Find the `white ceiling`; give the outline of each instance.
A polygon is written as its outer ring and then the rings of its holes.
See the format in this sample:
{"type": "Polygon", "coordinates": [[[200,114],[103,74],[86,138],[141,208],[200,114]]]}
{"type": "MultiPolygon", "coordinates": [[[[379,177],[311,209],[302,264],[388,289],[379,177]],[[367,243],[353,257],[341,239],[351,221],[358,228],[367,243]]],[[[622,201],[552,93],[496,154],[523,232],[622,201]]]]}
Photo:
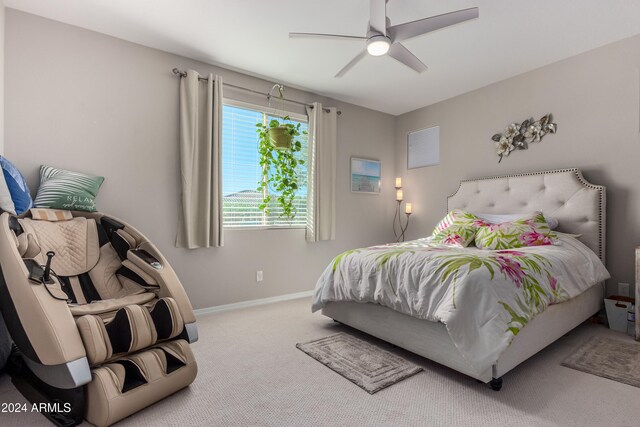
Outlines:
{"type": "Polygon", "coordinates": [[[367,57],[341,79],[334,78],[335,73],[362,49],[362,42],[287,38],[289,31],[317,32],[365,35],[368,19],[368,0],[24,0],[3,0],[6,6],[210,63],[222,65],[338,99],[396,115],[443,100],[612,42],[640,33],[640,0],[390,0],[386,8],[392,25],[473,6],[480,6],[480,18],[406,41],[405,46],[430,67],[426,73],[418,74],[388,57],[367,57]]]}

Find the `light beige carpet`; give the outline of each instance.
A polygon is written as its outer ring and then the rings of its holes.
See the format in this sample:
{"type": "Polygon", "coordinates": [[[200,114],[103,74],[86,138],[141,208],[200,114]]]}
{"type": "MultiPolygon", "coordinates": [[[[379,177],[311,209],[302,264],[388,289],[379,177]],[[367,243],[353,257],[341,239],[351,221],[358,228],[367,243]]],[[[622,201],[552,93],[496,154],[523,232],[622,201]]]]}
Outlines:
{"type": "Polygon", "coordinates": [[[640,343],[604,337],[595,336],[588,340],[561,364],[565,366],[581,371],[634,386],[640,388],[640,343]]]}
{"type": "MultiPolygon", "coordinates": [[[[424,368],[423,372],[373,395],[354,390],[353,385],[295,348],[295,344],[350,330],[318,314],[310,314],[310,298],[210,315],[199,319],[200,341],[193,346],[200,372],[193,385],[125,420],[117,426],[349,426],[517,426],[524,427],[547,426],[637,426],[640,419],[640,389],[564,367],[559,364],[590,336],[605,336],[628,340],[625,334],[612,332],[602,326],[586,325],[555,343],[505,376],[503,390],[496,392],[470,378],[411,354],[354,333],[424,368]]],[[[43,417],[34,413],[18,414],[0,413],[0,426],[51,426],[43,417]]],[[[5,375],[0,380],[0,402],[25,402],[5,375]]]]}
{"type": "Polygon", "coordinates": [[[296,347],[326,366],[333,370],[371,394],[375,393],[383,389],[420,372],[422,368],[415,365],[396,355],[384,350],[378,346],[370,344],[347,333],[339,333],[305,343],[297,343],[296,347]]]}

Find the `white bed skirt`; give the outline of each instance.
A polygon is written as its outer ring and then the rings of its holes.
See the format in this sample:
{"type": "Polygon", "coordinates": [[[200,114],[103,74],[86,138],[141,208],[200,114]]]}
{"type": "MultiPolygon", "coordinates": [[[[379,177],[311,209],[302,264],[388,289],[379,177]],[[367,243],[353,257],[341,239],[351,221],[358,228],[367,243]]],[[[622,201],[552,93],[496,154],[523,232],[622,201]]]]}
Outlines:
{"type": "Polygon", "coordinates": [[[564,303],[552,306],[537,316],[526,325],[492,367],[485,372],[477,373],[461,355],[450,338],[444,324],[415,318],[377,304],[350,302],[330,302],[321,310],[324,315],[352,327],[484,382],[488,382],[493,378],[498,378],[573,329],[599,311],[603,300],[603,285],[595,285],[580,295],[564,303]]]}

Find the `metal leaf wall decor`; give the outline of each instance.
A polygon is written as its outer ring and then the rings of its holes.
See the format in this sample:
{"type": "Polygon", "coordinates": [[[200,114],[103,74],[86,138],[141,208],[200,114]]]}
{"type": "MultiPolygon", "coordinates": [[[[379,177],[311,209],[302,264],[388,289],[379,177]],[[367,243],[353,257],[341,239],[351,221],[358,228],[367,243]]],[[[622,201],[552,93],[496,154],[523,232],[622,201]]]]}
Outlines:
{"type": "Polygon", "coordinates": [[[491,138],[495,143],[496,154],[499,156],[499,164],[504,156],[508,156],[513,150],[524,150],[528,149],[529,144],[540,142],[545,135],[549,133],[554,134],[557,130],[557,124],[553,122],[552,114],[548,114],[536,121],[532,118],[525,120],[521,123],[513,123],[506,127],[503,133],[497,133],[491,138]]]}

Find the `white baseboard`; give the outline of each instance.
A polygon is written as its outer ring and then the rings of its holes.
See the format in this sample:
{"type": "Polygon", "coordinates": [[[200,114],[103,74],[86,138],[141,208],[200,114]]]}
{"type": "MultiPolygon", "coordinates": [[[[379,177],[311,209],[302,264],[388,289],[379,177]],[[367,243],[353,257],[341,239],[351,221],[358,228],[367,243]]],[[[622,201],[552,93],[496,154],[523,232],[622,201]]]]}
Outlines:
{"type": "Polygon", "coordinates": [[[222,312],[239,309],[257,306],[279,302],[303,298],[312,296],[314,292],[313,290],[277,296],[234,303],[193,310],[195,315],[199,316],[222,312]]]}

